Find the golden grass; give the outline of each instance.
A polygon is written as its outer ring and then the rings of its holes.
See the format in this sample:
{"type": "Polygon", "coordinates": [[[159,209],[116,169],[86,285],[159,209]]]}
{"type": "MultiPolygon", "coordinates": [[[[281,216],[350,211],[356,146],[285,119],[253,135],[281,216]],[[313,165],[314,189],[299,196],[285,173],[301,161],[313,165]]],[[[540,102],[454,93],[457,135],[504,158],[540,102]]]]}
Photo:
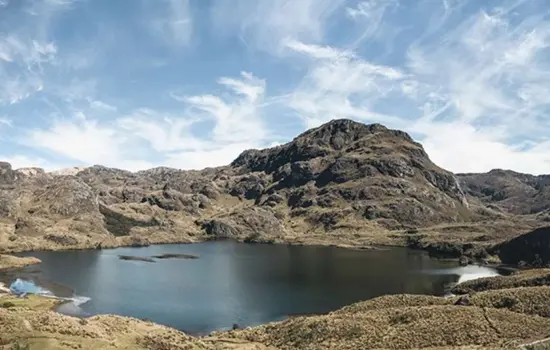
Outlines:
{"type": "Polygon", "coordinates": [[[527,314],[537,315],[550,318],[550,286],[543,286],[539,287],[522,287],[510,289],[494,290],[476,293],[469,297],[470,304],[480,307],[503,308],[516,312],[527,314]]]}
{"type": "Polygon", "coordinates": [[[466,294],[474,292],[490,290],[515,288],[520,287],[539,286],[550,285],[550,269],[536,269],[530,270],[520,271],[508,276],[501,276],[482,278],[462,283],[453,288],[453,293],[458,294],[466,294]]]}
{"type": "Polygon", "coordinates": [[[41,262],[39,259],[32,257],[19,257],[8,255],[0,255],[0,270],[12,268],[19,268],[30,265],[37,264],[41,262]]]}
{"type": "Polygon", "coordinates": [[[34,295],[29,295],[24,298],[20,298],[13,295],[5,294],[7,295],[0,295],[0,308],[26,308],[34,310],[41,310],[46,311],[51,310],[62,302],[58,299],[40,296],[34,295]]]}
{"type": "Polygon", "coordinates": [[[506,310],[448,305],[432,305],[430,306],[376,309],[352,313],[346,312],[336,312],[322,316],[293,318],[282,322],[269,324],[256,328],[231,332],[234,337],[255,341],[285,349],[389,349],[442,348],[481,346],[487,348],[505,348],[518,345],[526,339],[542,337],[550,330],[550,319],[516,313],[506,310]]]}
{"type": "Polygon", "coordinates": [[[66,316],[50,311],[39,311],[19,308],[15,309],[0,309],[0,348],[11,349],[13,344],[18,344],[24,347],[28,345],[30,349],[44,350],[57,349],[121,349],[134,350],[141,349],[170,350],[190,350],[245,349],[252,350],[273,349],[244,340],[226,339],[222,337],[212,337],[208,339],[199,339],[170,328],[130,318],[106,315],[82,319],[66,316]]]}

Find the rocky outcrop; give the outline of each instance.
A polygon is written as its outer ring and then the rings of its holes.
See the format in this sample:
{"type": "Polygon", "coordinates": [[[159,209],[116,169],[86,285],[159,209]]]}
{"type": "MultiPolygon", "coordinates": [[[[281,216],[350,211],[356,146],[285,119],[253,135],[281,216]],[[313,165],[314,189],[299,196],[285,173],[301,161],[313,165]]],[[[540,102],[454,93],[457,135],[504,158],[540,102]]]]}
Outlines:
{"type": "Polygon", "coordinates": [[[16,178],[16,174],[13,170],[11,164],[10,164],[6,162],[0,162],[0,185],[4,186],[8,186],[13,184],[14,183],[16,178]]]}
{"type": "Polygon", "coordinates": [[[352,207],[357,216],[376,221],[382,225],[393,229],[406,226],[424,226],[441,222],[456,222],[464,219],[464,213],[468,212],[466,199],[454,175],[439,168],[431,162],[420,144],[414,142],[406,133],[388,129],[379,124],[365,125],[347,120],[336,120],[301,134],[290,143],[273,148],[261,150],[244,151],[231,165],[241,174],[256,174],[255,186],[249,182],[247,186],[255,191],[249,198],[256,198],[257,202],[274,207],[286,197],[290,210],[298,210],[311,222],[318,216],[318,208],[339,208],[352,207]],[[265,184],[271,175],[271,184],[265,184]]]}
{"type": "Polygon", "coordinates": [[[462,187],[469,197],[476,199],[489,206],[498,210],[514,214],[535,214],[544,212],[550,208],[550,175],[544,175],[536,176],[514,172],[514,171],[496,169],[487,173],[477,174],[458,174],[457,176],[462,187]]]}
{"type": "Polygon", "coordinates": [[[276,217],[276,213],[270,208],[246,208],[234,210],[227,214],[217,216],[213,219],[204,221],[199,223],[208,235],[213,238],[228,238],[235,239],[251,243],[269,243],[283,238],[286,230],[282,222],[276,217]]]}
{"type": "Polygon", "coordinates": [[[514,265],[526,265],[534,267],[550,267],[550,227],[543,227],[512,239],[496,246],[494,249],[503,263],[514,265]]]}

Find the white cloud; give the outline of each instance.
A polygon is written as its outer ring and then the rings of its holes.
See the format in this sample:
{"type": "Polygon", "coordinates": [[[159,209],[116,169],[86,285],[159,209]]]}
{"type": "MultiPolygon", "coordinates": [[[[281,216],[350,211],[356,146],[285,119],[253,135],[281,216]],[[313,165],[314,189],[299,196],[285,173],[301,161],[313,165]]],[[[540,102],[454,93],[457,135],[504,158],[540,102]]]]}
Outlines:
{"type": "Polygon", "coordinates": [[[189,0],[161,0],[159,1],[146,1],[146,15],[149,16],[152,9],[157,13],[156,17],[148,21],[148,25],[154,34],[168,45],[175,49],[179,49],[183,47],[187,47],[191,41],[193,29],[193,20],[189,0]]]}
{"type": "Polygon", "coordinates": [[[53,62],[57,52],[57,48],[55,44],[51,42],[41,42],[34,40],[25,40],[13,35],[7,35],[9,36],[0,37],[0,59],[6,62],[15,63],[20,62],[25,64],[29,70],[34,70],[36,67],[41,68],[41,64],[53,62]]]}
{"type": "Polygon", "coordinates": [[[109,112],[115,112],[118,110],[117,107],[104,102],[99,100],[93,100],[89,98],[88,101],[91,108],[97,110],[101,110],[109,112]]]}
{"type": "Polygon", "coordinates": [[[169,115],[148,109],[139,109],[119,121],[118,125],[128,137],[136,137],[146,141],[153,149],[166,157],[165,161],[168,165],[186,169],[227,164],[231,161],[246,148],[253,148],[262,146],[266,137],[265,127],[261,118],[261,106],[264,101],[265,82],[249,73],[242,71],[240,79],[225,77],[219,78],[218,83],[234,93],[223,99],[219,96],[209,95],[183,96],[171,94],[173,98],[185,104],[185,108],[181,115],[169,115]],[[195,128],[199,125],[209,129],[209,133],[196,134],[195,128]]]}
{"type": "Polygon", "coordinates": [[[406,65],[390,66],[372,63],[351,49],[357,43],[367,44],[377,40],[374,33],[383,25],[389,8],[396,9],[400,6],[394,1],[368,1],[347,9],[348,16],[358,22],[368,19],[365,32],[352,41],[352,45],[342,49],[325,45],[309,44],[293,39],[283,41],[285,48],[310,58],[307,73],[285,102],[291,108],[301,117],[308,128],[335,118],[347,117],[366,121],[379,122],[420,135],[422,141],[435,162],[453,171],[488,171],[495,166],[539,173],[550,172],[550,159],[546,150],[549,145],[550,120],[546,117],[550,103],[550,92],[546,83],[550,75],[549,47],[550,39],[550,23],[536,13],[512,19],[512,12],[522,4],[509,4],[498,10],[479,11],[464,18],[462,4],[444,1],[442,11],[434,11],[434,17],[443,13],[442,17],[430,20],[421,39],[411,41],[406,54],[406,65]],[[526,138],[532,142],[525,145],[526,138]]]}
{"type": "MultiPolygon", "coordinates": [[[[357,46],[363,41],[375,37],[382,26],[385,13],[398,6],[398,0],[369,0],[358,3],[356,7],[347,7],[346,10],[347,15],[361,25],[361,33],[354,41],[353,46],[357,46]]],[[[391,30],[391,26],[388,28],[382,28],[387,31],[391,30]]]]}
{"type": "Polygon", "coordinates": [[[24,155],[14,155],[10,156],[0,155],[0,160],[11,164],[13,169],[36,167],[42,168],[48,170],[56,169],[56,165],[53,164],[42,158],[38,157],[31,157],[24,155]]]}
{"type": "Polygon", "coordinates": [[[388,121],[396,122],[400,118],[374,113],[369,105],[371,101],[383,98],[394,90],[400,88],[399,81],[406,77],[400,70],[391,67],[373,64],[359,57],[355,53],[326,46],[309,45],[295,41],[287,41],[286,47],[299,53],[304,54],[313,59],[308,72],[297,89],[289,97],[287,104],[299,114],[309,128],[335,118],[356,118],[364,120],[378,120],[383,117],[388,121]]]}
{"type": "Polygon", "coordinates": [[[118,121],[118,125],[129,135],[140,138],[148,142],[153,149],[158,152],[170,152],[184,150],[195,150],[203,148],[203,141],[197,138],[191,133],[190,128],[196,120],[188,119],[184,117],[170,116],[149,109],[141,108],[118,121]]]}
{"type": "MultiPolygon", "coordinates": [[[[97,89],[98,82],[94,79],[90,79],[84,80],[78,78],[74,78],[69,82],[52,86],[51,92],[60,97],[70,104],[74,102],[83,100],[90,101],[95,94],[97,89]]],[[[89,103],[92,104],[93,101],[89,103]]]]}
{"type": "MultiPolygon", "coordinates": [[[[0,42],[0,104],[20,128],[26,123],[34,129],[23,131],[32,147],[81,164],[97,163],[134,169],[163,164],[187,168],[226,164],[245,148],[255,148],[292,137],[304,127],[313,127],[334,118],[351,118],[366,122],[378,122],[411,132],[423,142],[435,162],[454,171],[486,171],[495,166],[535,172],[549,172],[550,98],[550,22],[544,0],[504,0],[496,7],[467,0],[416,1],[394,0],[240,0],[211,2],[211,23],[199,23],[197,15],[205,12],[189,0],[146,0],[137,20],[151,37],[133,27],[137,18],[130,16],[127,33],[105,23],[91,25],[67,37],[51,29],[66,17],[57,15],[69,9],[78,9],[76,0],[24,0],[20,16],[33,20],[19,23],[4,14],[0,42]],[[97,63],[103,56],[132,63],[115,70],[97,63]],[[228,35],[244,44],[216,40],[211,34],[228,35]],[[232,77],[241,68],[262,74],[263,80],[248,72],[232,77]],[[156,91],[186,91],[167,98],[156,91]],[[133,62],[134,48],[144,49],[144,55],[133,62]],[[160,42],[175,51],[153,51],[160,42]],[[92,43],[84,33],[100,32],[92,43]],[[201,41],[192,51],[179,51],[201,41]],[[111,104],[121,100],[120,109],[111,104]],[[156,72],[146,71],[156,64],[156,72]],[[57,119],[50,118],[53,110],[57,119]]],[[[42,158],[19,159],[19,163],[40,163],[42,158]]],[[[14,9],[13,0],[3,13],[14,9]]],[[[95,2],[87,2],[93,11],[95,2]]]]}
{"type": "Polygon", "coordinates": [[[202,169],[208,167],[213,167],[227,165],[241,154],[244,150],[258,147],[258,144],[248,143],[232,143],[221,147],[217,147],[213,149],[207,149],[203,150],[179,152],[168,155],[166,162],[167,166],[184,169],[202,169]]]}
{"type": "Polygon", "coordinates": [[[12,125],[12,120],[5,116],[0,116],[0,126],[6,126],[11,127],[12,125]]]}
{"type": "Polygon", "coordinates": [[[40,25],[44,25],[51,21],[52,17],[59,12],[68,10],[73,9],[76,4],[86,1],[87,0],[27,0],[24,4],[26,7],[26,12],[33,16],[41,17],[41,21],[40,25]]]}
{"type": "Polygon", "coordinates": [[[546,59],[550,42],[550,24],[535,13],[520,19],[513,19],[509,9],[498,11],[479,11],[463,21],[439,40],[413,45],[408,51],[408,65],[415,78],[419,83],[415,99],[425,105],[438,102],[424,114],[421,127],[414,130],[424,137],[423,142],[435,162],[454,171],[486,171],[498,167],[538,173],[550,172],[550,160],[546,152],[540,150],[549,145],[547,137],[550,127],[550,123],[546,117],[550,100],[547,80],[550,76],[550,62],[546,59]],[[521,141],[528,137],[534,142],[530,147],[524,147],[521,141]]]}
{"type": "Polygon", "coordinates": [[[43,82],[39,77],[32,75],[24,75],[13,77],[5,77],[4,80],[0,84],[0,103],[7,104],[15,104],[27,98],[35,93],[43,90],[43,82]]]}
{"type": "Polygon", "coordinates": [[[0,104],[15,104],[42,90],[44,85],[42,75],[43,65],[49,64],[53,64],[57,53],[57,48],[55,44],[50,42],[39,42],[35,40],[24,40],[17,36],[10,35],[0,37],[0,104]]]}
{"type": "Polygon", "coordinates": [[[540,174],[547,173],[550,167],[550,140],[536,144],[536,146],[524,149],[501,142],[498,135],[494,135],[490,131],[480,130],[467,123],[459,122],[451,122],[447,123],[435,123],[427,125],[421,125],[420,130],[427,135],[423,140],[423,144],[430,157],[441,167],[459,172],[483,172],[498,168],[505,169],[510,169],[521,172],[540,174]]]}
{"type": "Polygon", "coordinates": [[[120,146],[124,140],[122,135],[117,135],[116,130],[108,127],[99,125],[95,120],[88,120],[81,114],[73,120],[56,120],[50,128],[45,130],[35,129],[30,131],[24,141],[35,148],[44,149],[86,164],[112,164],[121,159],[120,146]]]}
{"type": "MultiPolygon", "coordinates": [[[[220,165],[229,163],[246,148],[261,147],[266,141],[266,134],[260,111],[265,101],[265,81],[247,72],[242,72],[240,78],[223,77],[218,80],[219,84],[232,93],[223,97],[212,95],[178,96],[173,94],[172,97],[186,105],[181,114],[165,113],[145,108],[139,108],[113,122],[102,122],[98,119],[91,118],[80,111],[76,112],[73,119],[55,119],[50,127],[31,130],[21,142],[28,146],[53,153],[84,165],[101,164],[135,170],[166,164],[184,168],[199,168],[209,165],[220,165]],[[210,131],[197,133],[197,126],[210,131]],[[142,161],[146,158],[154,159],[154,161],[142,161]]],[[[89,100],[90,105],[100,112],[104,111],[107,105],[100,101],[89,100]]]]}
{"type": "Polygon", "coordinates": [[[279,52],[281,41],[290,36],[299,40],[317,42],[322,40],[325,35],[327,21],[343,4],[344,0],[303,0],[299,1],[291,0],[258,1],[254,0],[237,0],[235,1],[218,1],[212,10],[214,23],[218,30],[223,34],[227,32],[227,28],[236,28],[240,31],[241,39],[246,43],[259,49],[271,52],[279,52]]]}
{"type": "Polygon", "coordinates": [[[251,74],[243,71],[241,74],[242,79],[224,78],[219,79],[218,83],[225,86],[239,96],[245,97],[242,99],[237,99],[227,102],[216,96],[208,95],[192,96],[187,98],[185,102],[196,111],[201,112],[200,116],[208,119],[212,119],[215,123],[212,133],[213,140],[217,142],[256,142],[265,138],[265,129],[260,116],[260,105],[263,99],[265,88],[265,81],[257,78],[251,74]]]}
{"type": "Polygon", "coordinates": [[[310,56],[313,58],[322,59],[330,59],[334,60],[341,59],[350,59],[354,58],[354,54],[349,51],[336,49],[328,46],[323,46],[312,44],[306,44],[295,39],[287,38],[282,41],[282,46],[296,52],[310,56]]]}

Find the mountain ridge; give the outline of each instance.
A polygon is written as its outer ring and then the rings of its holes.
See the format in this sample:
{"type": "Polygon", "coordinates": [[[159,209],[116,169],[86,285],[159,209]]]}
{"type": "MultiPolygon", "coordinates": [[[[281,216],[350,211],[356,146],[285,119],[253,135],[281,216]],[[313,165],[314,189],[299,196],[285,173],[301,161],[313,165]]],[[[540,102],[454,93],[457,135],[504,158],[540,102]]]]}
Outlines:
{"type": "Polygon", "coordinates": [[[363,247],[379,244],[426,246],[444,243],[459,244],[470,243],[482,249],[536,228],[546,219],[550,190],[546,178],[501,171],[478,174],[454,174],[434,164],[422,146],[403,131],[389,129],[380,124],[364,124],[345,119],[338,119],[301,133],[288,143],[260,150],[245,150],[229,165],[199,170],[183,170],[161,167],[134,172],[97,165],[48,173],[40,169],[13,170],[7,162],[0,163],[0,248],[6,251],[102,247],[175,242],[193,242],[224,237],[243,241],[300,244],[328,244],[363,247]],[[523,208],[519,203],[526,198],[531,198],[523,208]]]}

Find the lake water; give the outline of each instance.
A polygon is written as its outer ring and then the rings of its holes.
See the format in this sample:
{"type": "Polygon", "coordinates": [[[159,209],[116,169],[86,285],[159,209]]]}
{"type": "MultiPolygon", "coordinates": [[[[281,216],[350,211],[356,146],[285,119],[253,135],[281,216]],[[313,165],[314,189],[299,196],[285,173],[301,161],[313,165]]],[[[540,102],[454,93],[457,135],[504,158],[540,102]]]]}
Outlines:
{"type": "Polygon", "coordinates": [[[361,251],[328,247],[240,244],[228,240],[187,245],[161,245],[139,248],[54,252],[37,252],[21,254],[35,256],[42,260],[42,264],[18,271],[4,278],[31,280],[58,296],[75,298],[76,302],[62,306],[59,311],[80,316],[109,313],[147,319],[194,334],[205,334],[215,330],[231,328],[234,323],[243,326],[256,325],[284,318],[294,314],[324,313],[358,301],[386,294],[406,293],[444,295],[449,285],[465,279],[497,274],[494,270],[473,266],[462,268],[453,263],[430,259],[425,253],[402,248],[361,251]],[[120,260],[118,255],[129,255],[147,257],[166,253],[185,253],[199,255],[199,259],[188,260],[178,259],[157,260],[156,263],[120,260]]]}

